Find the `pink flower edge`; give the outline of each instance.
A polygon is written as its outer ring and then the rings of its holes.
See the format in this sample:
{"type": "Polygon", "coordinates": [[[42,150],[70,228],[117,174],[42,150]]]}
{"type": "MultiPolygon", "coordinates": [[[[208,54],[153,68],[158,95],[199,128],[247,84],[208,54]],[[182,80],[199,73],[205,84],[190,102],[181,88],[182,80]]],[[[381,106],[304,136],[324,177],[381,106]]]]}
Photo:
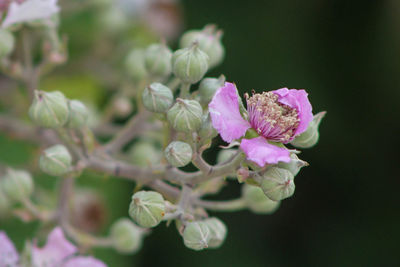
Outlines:
{"type": "Polygon", "coordinates": [[[61,266],[64,267],[108,267],[103,262],[97,259],[90,256],[78,256],[69,260],[61,266]]]}
{"type": "Polygon", "coordinates": [[[0,232],[0,266],[19,266],[18,264],[19,260],[19,256],[14,245],[5,232],[1,231],[0,232]]]}

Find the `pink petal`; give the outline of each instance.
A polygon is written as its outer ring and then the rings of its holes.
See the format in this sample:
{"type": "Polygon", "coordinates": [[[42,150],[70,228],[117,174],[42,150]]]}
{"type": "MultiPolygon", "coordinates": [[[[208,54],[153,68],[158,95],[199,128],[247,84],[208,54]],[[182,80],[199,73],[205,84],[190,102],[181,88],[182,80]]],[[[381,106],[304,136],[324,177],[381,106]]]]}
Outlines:
{"type": "Polygon", "coordinates": [[[283,148],[270,144],[265,138],[260,136],[256,138],[250,139],[242,139],[240,147],[243,150],[247,157],[247,159],[253,161],[261,167],[265,167],[265,164],[276,164],[279,162],[290,162],[290,155],[289,151],[285,148],[283,148]]]}
{"type": "Polygon", "coordinates": [[[236,87],[233,83],[226,82],[224,87],[219,88],[215,94],[212,100],[209,104],[209,109],[213,126],[217,130],[221,136],[223,140],[229,143],[236,139],[242,137],[251,126],[241,115],[239,109],[238,95],[236,87]]]}
{"type": "Polygon", "coordinates": [[[63,260],[77,252],[77,248],[71,243],[66,239],[61,228],[57,227],[49,234],[46,245],[42,248],[39,248],[35,245],[33,245],[32,250],[32,261],[34,266],[59,266],[63,260]]]}
{"type": "Polygon", "coordinates": [[[274,91],[273,92],[279,96],[279,102],[283,104],[287,105],[297,110],[300,120],[299,125],[296,130],[294,136],[296,136],[304,132],[313,118],[312,107],[308,99],[308,93],[304,90],[290,89],[286,88],[282,88],[274,91]]]}
{"type": "Polygon", "coordinates": [[[4,232],[0,231],[0,267],[18,267],[19,256],[12,242],[4,232]]]}
{"type": "Polygon", "coordinates": [[[62,267],[106,267],[108,266],[101,261],[92,257],[88,256],[86,257],[82,256],[78,256],[71,259],[62,265],[62,267]]]}

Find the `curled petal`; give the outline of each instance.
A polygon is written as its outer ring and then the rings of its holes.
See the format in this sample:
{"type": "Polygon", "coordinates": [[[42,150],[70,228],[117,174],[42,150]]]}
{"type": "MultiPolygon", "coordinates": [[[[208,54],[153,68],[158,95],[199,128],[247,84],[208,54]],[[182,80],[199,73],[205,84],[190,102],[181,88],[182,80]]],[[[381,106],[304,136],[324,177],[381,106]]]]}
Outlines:
{"type": "Polygon", "coordinates": [[[265,138],[260,136],[256,138],[250,139],[242,139],[240,147],[243,150],[247,157],[247,159],[253,161],[261,167],[263,167],[267,164],[276,164],[279,162],[290,162],[290,154],[289,150],[270,144],[265,138]]]}
{"type": "Polygon", "coordinates": [[[231,142],[235,139],[242,137],[250,127],[250,123],[243,118],[240,113],[239,108],[238,96],[236,87],[234,84],[226,82],[224,86],[218,89],[209,105],[209,109],[213,127],[218,131],[224,141],[231,142]]]}
{"type": "Polygon", "coordinates": [[[38,248],[35,244],[32,248],[32,258],[33,266],[59,266],[63,261],[63,260],[77,252],[77,248],[65,238],[61,228],[57,227],[52,231],[48,237],[46,245],[42,248],[38,248]]]}
{"type": "Polygon", "coordinates": [[[10,266],[11,267],[18,267],[19,256],[13,244],[6,234],[4,232],[0,231],[0,267],[6,267],[10,266]]]}
{"type": "Polygon", "coordinates": [[[313,118],[312,107],[308,99],[308,93],[304,90],[290,89],[286,88],[282,88],[274,91],[273,92],[279,96],[278,101],[283,104],[287,105],[297,110],[300,122],[294,134],[296,136],[304,132],[313,118]]]}
{"type": "Polygon", "coordinates": [[[78,256],[72,258],[63,264],[62,267],[106,267],[108,266],[101,261],[92,257],[88,256],[78,256]]]}

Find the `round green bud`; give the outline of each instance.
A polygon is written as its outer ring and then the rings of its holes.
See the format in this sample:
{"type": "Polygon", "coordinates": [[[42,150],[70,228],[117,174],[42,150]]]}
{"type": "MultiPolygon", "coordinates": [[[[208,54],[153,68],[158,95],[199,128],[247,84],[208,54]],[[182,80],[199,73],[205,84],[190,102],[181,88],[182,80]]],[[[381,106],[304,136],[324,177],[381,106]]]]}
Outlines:
{"type": "Polygon", "coordinates": [[[212,99],[216,91],[220,88],[224,86],[225,82],[225,76],[222,75],[218,78],[204,78],[201,82],[199,86],[199,95],[202,103],[204,104],[208,104],[212,99]]]}
{"type": "Polygon", "coordinates": [[[209,114],[209,113],[205,115],[203,115],[202,124],[200,129],[198,133],[201,139],[204,140],[209,140],[211,143],[211,139],[217,136],[218,134],[218,133],[215,129],[212,124],[211,118],[209,114]]]}
{"type": "Polygon", "coordinates": [[[276,167],[272,167],[266,171],[263,175],[261,183],[261,187],[265,195],[270,199],[274,201],[279,201],[292,196],[295,190],[294,175],[289,171],[285,169],[276,167]]]}
{"type": "Polygon", "coordinates": [[[33,102],[30,107],[29,112],[29,116],[34,122],[40,126],[50,128],[57,128],[61,127],[65,125],[67,121],[69,116],[69,112],[68,101],[62,93],[58,91],[50,92],[39,91],[35,91],[34,96],[33,102]]]}
{"type": "Polygon", "coordinates": [[[185,246],[189,248],[197,251],[202,250],[209,247],[209,243],[211,238],[210,230],[206,223],[202,221],[197,221],[199,222],[189,222],[185,227],[183,234],[183,238],[185,246]]]}
{"type": "Polygon", "coordinates": [[[172,70],[175,75],[176,76],[185,83],[194,84],[201,80],[204,76],[208,69],[208,55],[199,48],[198,43],[194,43],[191,47],[180,49],[175,52],[172,57],[172,70]]]}
{"type": "Polygon", "coordinates": [[[15,40],[14,37],[8,30],[0,28],[0,59],[1,59],[7,56],[13,51],[14,47],[15,40]]]}
{"type": "Polygon", "coordinates": [[[147,228],[157,226],[162,220],[165,214],[165,204],[162,195],[157,192],[151,191],[139,191],[132,196],[132,200],[129,209],[129,215],[139,226],[147,228]]]}
{"type": "Polygon", "coordinates": [[[218,152],[217,159],[217,163],[222,163],[226,162],[230,159],[237,153],[237,149],[231,148],[227,149],[223,149],[218,152]]]}
{"type": "Polygon", "coordinates": [[[133,108],[132,102],[131,102],[129,98],[121,96],[117,96],[112,100],[112,104],[113,114],[116,116],[121,118],[126,117],[132,112],[133,108]]]}
{"type": "Polygon", "coordinates": [[[69,117],[68,121],[66,125],[69,128],[77,129],[82,127],[83,126],[87,124],[89,114],[88,110],[86,107],[81,101],[77,100],[72,100],[68,101],[69,105],[69,117]]]}
{"type": "Polygon", "coordinates": [[[170,109],[167,114],[167,118],[170,123],[175,130],[183,132],[193,132],[199,130],[202,124],[202,120],[203,112],[202,108],[199,102],[195,100],[190,100],[182,99],[178,98],[175,103],[170,109]]]}
{"type": "Polygon", "coordinates": [[[149,111],[162,113],[167,111],[173,103],[174,99],[172,91],[166,86],[160,83],[152,83],[143,91],[142,98],[143,104],[149,111]]]}
{"type": "Polygon", "coordinates": [[[262,189],[256,186],[245,184],[244,184],[242,188],[242,196],[244,199],[246,203],[248,208],[253,212],[257,214],[270,214],[277,210],[280,204],[280,202],[271,200],[264,194],[262,189]]]}
{"type": "Polygon", "coordinates": [[[191,146],[188,144],[184,142],[178,141],[172,141],[166,148],[164,152],[164,154],[168,162],[172,165],[176,167],[182,167],[190,163],[192,159],[193,152],[191,146]]]}
{"type": "Polygon", "coordinates": [[[162,153],[160,148],[158,148],[153,142],[142,140],[144,141],[139,141],[137,142],[131,147],[129,155],[132,163],[139,166],[146,166],[153,165],[159,163],[162,157],[162,153]]]}
{"type": "Polygon", "coordinates": [[[65,146],[58,144],[60,145],[55,145],[43,151],[43,153],[39,160],[39,165],[41,170],[46,173],[53,176],[60,176],[65,174],[70,171],[72,159],[69,152],[65,146]]]}
{"type": "Polygon", "coordinates": [[[172,51],[164,44],[152,44],[146,49],[145,54],[145,66],[147,71],[151,76],[160,77],[165,77],[171,74],[171,63],[172,51]]]}
{"type": "Polygon", "coordinates": [[[33,181],[31,175],[27,172],[23,170],[15,170],[10,168],[6,170],[6,174],[2,177],[1,181],[0,186],[3,192],[7,198],[13,201],[20,201],[24,199],[29,198],[33,191],[34,187],[33,181]]]}
{"type": "Polygon", "coordinates": [[[142,49],[133,49],[129,53],[125,62],[125,68],[129,76],[130,75],[133,79],[133,80],[137,82],[142,80],[147,77],[147,71],[145,65],[145,51],[142,49]]]}
{"type": "Polygon", "coordinates": [[[223,46],[221,41],[222,35],[222,31],[216,29],[215,25],[208,25],[202,30],[194,30],[186,32],[182,37],[180,41],[180,47],[189,47],[192,43],[198,41],[200,49],[204,51],[208,55],[209,59],[209,67],[211,68],[220,64],[223,60],[225,54],[225,50],[223,46]]]}
{"type": "Polygon", "coordinates": [[[292,160],[288,163],[284,162],[279,162],[277,166],[277,167],[282,168],[288,170],[295,176],[297,175],[301,168],[309,165],[308,163],[298,158],[298,157],[295,153],[291,153],[290,157],[291,159],[292,160]]]}
{"type": "Polygon", "coordinates": [[[143,234],[142,230],[127,218],[122,218],[115,222],[111,227],[111,240],[112,238],[114,248],[120,253],[128,254],[137,252],[141,248],[143,239],[143,234]]]}
{"type": "Polygon", "coordinates": [[[318,142],[319,138],[319,126],[322,120],[326,113],[327,112],[319,112],[318,114],[314,115],[313,119],[310,123],[306,131],[301,134],[294,139],[291,143],[294,146],[300,148],[309,148],[313,146],[318,142]]]}
{"type": "Polygon", "coordinates": [[[227,228],[223,222],[217,218],[213,217],[204,220],[210,231],[210,240],[208,244],[210,248],[218,248],[222,245],[225,240],[227,233],[227,228]]]}

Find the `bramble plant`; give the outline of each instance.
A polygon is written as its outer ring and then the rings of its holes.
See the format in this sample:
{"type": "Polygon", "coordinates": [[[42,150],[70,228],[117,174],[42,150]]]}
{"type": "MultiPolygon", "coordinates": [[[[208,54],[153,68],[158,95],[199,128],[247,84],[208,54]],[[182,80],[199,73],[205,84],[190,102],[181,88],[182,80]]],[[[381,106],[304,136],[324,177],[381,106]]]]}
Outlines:
{"type": "Polygon", "coordinates": [[[241,99],[235,84],[223,75],[216,77],[205,77],[208,71],[221,63],[226,54],[221,40],[223,32],[210,24],[200,30],[190,30],[181,36],[179,49],[172,51],[165,42],[151,44],[146,48],[134,48],[125,55],[125,75],[129,77],[130,91],[121,90],[114,93],[105,109],[105,119],[93,125],[93,108],[76,99],[69,99],[60,91],[42,91],[38,88],[40,79],[58,65],[67,62],[67,45],[58,34],[59,9],[55,0],[27,0],[13,2],[0,11],[5,15],[0,28],[0,56],[2,73],[24,85],[30,104],[18,118],[12,111],[0,115],[0,129],[8,134],[40,144],[42,151],[37,163],[41,171],[60,180],[57,204],[40,205],[34,201],[33,194],[40,189],[28,171],[2,165],[0,183],[0,213],[11,213],[22,218],[39,221],[44,225],[55,225],[44,248],[40,248],[28,241],[25,251],[19,254],[5,233],[0,231],[0,266],[106,266],[100,261],[90,256],[78,255],[78,250],[100,247],[112,248],[123,254],[136,253],[142,246],[143,238],[150,232],[148,228],[156,227],[163,223],[174,223],[187,248],[195,250],[219,248],[224,242],[229,224],[208,215],[208,211],[231,212],[246,209],[258,214],[272,214],[279,206],[281,201],[293,195],[295,190],[294,178],[307,163],[298,158],[300,151],[294,148],[310,148],[319,141],[318,127],[326,112],[313,114],[306,90],[284,88],[267,92],[246,94],[241,99]],[[85,170],[102,173],[116,179],[121,178],[137,183],[135,191],[126,202],[130,204],[125,217],[113,222],[107,236],[100,237],[74,226],[73,221],[79,219],[71,215],[78,187],[75,183],[85,170]],[[217,194],[226,184],[227,179],[242,183],[242,194],[236,199],[219,201],[207,200],[207,196],[217,194]],[[202,153],[213,146],[213,141],[219,135],[228,145],[219,150],[216,165],[208,164],[202,153]],[[115,117],[128,118],[122,127],[112,122],[115,117]],[[44,44],[39,57],[34,41],[44,44]],[[198,170],[192,172],[182,168],[191,164],[198,170]],[[23,120],[27,114],[31,120],[23,120]]]}

